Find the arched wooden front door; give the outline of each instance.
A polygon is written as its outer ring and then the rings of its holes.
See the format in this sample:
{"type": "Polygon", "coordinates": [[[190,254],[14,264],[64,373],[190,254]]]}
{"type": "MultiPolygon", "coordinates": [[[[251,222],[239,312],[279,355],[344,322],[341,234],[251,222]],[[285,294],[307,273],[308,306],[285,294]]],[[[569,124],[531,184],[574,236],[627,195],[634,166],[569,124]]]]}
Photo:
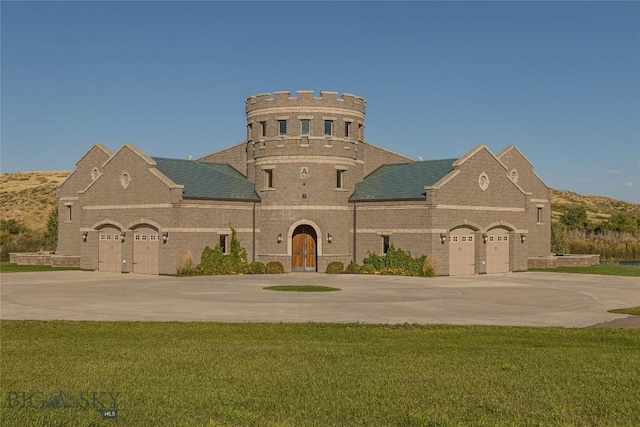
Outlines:
{"type": "Polygon", "coordinates": [[[316,271],[316,260],[317,256],[316,249],[316,240],[317,236],[313,227],[306,225],[299,225],[294,231],[292,238],[292,271],[316,271]]]}

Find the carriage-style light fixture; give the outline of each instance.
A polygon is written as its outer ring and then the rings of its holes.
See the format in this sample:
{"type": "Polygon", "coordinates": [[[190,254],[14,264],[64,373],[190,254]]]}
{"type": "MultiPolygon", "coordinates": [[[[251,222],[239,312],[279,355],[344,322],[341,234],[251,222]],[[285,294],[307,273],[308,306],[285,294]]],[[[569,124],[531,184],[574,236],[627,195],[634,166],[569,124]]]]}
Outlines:
{"type": "Polygon", "coordinates": [[[126,235],[126,231],[123,231],[120,236],[121,242],[124,242],[126,235]]]}
{"type": "Polygon", "coordinates": [[[327,236],[327,241],[328,243],[332,243],[332,235],[328,233],[327,236]]]}
{"type": "Polygon", "coordinates": [[[526,240],[526,236],[523,232],[523,235],[522,233],[520,237],[521,239],[521,243],[523,243],[524,244],[526,240]]]}
{"type": "Polygon", "coordinates": [[[488,240],[488,236],[487,233],[483,233],[482,235],[483,243],[485,243],[486,244],[488,240]]]}
{"type": "Polygon", "coordinates": [[[278,244],[282,242],[283,238],[282,233],[279,233],[277,237],[277,242],[278,244]]]}
{"type": "Polygon", "coordinates": [[[162,239],[163,243],[166,243],[168,240],[168,232],[164,232],[162,235],[162,239]]]}
{"type": "Polygon", "coordinates": [[[442,244],[445,244],[446,242],[447,237],[446,233],[441,233],[440,236],[440,240],[442,244]]]}
{"type": "Polygon", "coordinates": [[[83,242],[87,242],[86,241],[88,237],[88,233],[86,231],[82,233],[82,236],[83,242]]]}

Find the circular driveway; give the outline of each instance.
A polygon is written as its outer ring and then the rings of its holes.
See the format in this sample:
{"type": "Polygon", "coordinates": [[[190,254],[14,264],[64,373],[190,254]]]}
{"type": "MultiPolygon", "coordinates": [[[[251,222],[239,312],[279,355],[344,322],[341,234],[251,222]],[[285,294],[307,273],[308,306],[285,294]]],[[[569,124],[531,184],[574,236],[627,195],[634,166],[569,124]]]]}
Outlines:
{"type": "MultiPolygon", "coordinates": [[[[472,276],[426,278],[361,275],[332,275],[312,273],[294,273],[279,275],[217,276],[186,278],[78,271],[7,273],[1,275],[0,319],[163,321],[277,322],[352,322],[375,323],[466,324],[583,327],[628,317],[611,313],[606,310],[640,305],[640,282],[638,278],[628,277],[533,272],[472,276]],[[341,288],[340,292],[303,293],[270,291],[262,288],[274,285],[326,285],[341,288]]],[[[626,322],[640,328],[640,315],[626,322]]]]}

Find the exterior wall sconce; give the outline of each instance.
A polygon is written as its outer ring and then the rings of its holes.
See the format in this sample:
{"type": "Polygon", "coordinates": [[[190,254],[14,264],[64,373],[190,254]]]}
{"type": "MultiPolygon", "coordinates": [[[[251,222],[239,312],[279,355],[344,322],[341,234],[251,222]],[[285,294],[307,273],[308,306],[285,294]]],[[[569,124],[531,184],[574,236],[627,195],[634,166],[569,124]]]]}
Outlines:
{"type": "Polygon", "coordinates": [[[521,239],[521,243],[523,243],[524,244],[526,240],[526,236],[525,234],[521,234],[520,239],[521,239]]]}
{"type": "Polygon", "coordinates": [[[332,235],[328,233],[327,236],[327,241],[328,243],[332,243],[332,235]]]}
{"type": "Polygon", "coordinates": [[[168,240],[168,232],[164,232],[162,235],[162,239],[163,243],[166,243],[168,240]]]}
{"type": "Polygon", "coordinates": [[[277,243],[280,244],[283,240],[283,238],[282,233],[279,233],[277,237],[277,243]]]}
{"type": "Polygon", "coordinates": [[[446,233],[442,233],[441,232],[440,237],[441,244],[445,244],[446,242],[447,237],[446,233]]]}
{"type": "Polygon", "coordinates": [[[87,232],[83,232],[82,235],[83,242],[87,242],[86,241],[88,237],[88,233],[87,232]]]}
{"type": "Polygon", "coordinates": [[[121,242],[124,242],[125,241],[126,233],[127,232],[123,231],[120,236],[121,242]]]}
{"type": "Polygon", "coordinates": [[[486,244],[488,240],[488,236],[487,233],[483,233],[482,236],[483,243],[485,243],[486,244]]]}

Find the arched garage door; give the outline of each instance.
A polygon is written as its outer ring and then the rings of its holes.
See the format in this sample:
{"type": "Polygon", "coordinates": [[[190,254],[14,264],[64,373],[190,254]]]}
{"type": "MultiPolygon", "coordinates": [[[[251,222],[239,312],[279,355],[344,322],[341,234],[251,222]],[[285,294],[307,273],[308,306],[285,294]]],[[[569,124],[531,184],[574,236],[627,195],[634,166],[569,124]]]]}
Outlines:
{"type": "Polygon", "coordinates": [[[449,275],[468,275],[475,274],[475,233],[472,229],[466,228],[458,228],[450,232],[449,239],[449,275]]]}
{"type": "Polygon", "coordinates": [[[133,273],[159,275],[159,261],[160,239],[158,231],[150,227],[140,227],[134,230],[133,255],[133,273]]]}
{"type": "Polygon", "coordinates": [[[119,229],[107,226],[99,230],[99,261],[98,270],[105,272],[116,272],[120,273],[122,270],[122,244],[120,238],[121,233],[119,229]]]}
{"type": "Polygon", "coordinates": [[[487,252],[487,273],[497,273],[508,272],[510,271],[509,267],[510,253],[509,231],[501,228],[496,228],[488,231],[487,252]]]}

